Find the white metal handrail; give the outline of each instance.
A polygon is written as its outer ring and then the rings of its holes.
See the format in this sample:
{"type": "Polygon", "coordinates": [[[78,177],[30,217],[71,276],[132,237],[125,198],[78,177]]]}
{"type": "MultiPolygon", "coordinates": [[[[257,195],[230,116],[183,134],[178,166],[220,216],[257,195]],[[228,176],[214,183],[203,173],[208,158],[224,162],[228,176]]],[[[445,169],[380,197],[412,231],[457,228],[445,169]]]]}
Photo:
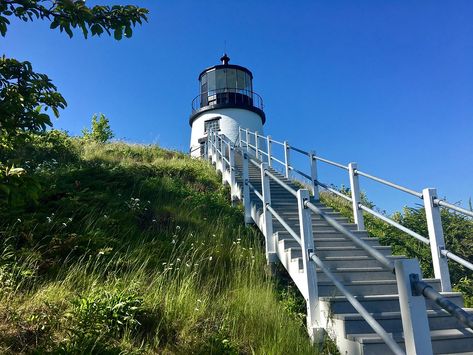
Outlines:
{"type": "MultiPolygon", "coordinates": [[[[374,318],[343,285],[325,266],[323,262],[313,253],[307,250],[309,258],[316,263],[321,269],[332,281],[336,287],[340,290],[359,313],[395,354],[406,354],[394,340],[374,318]]],[[[368,244],[362,241],[335,220],[327,216],[319,209],[308,201],[304,204],[308,208],[321,215],[326,221],[355,242],[359,246],[367,251],[371,255],[378,260],[389,269],[394,271],[393,263],[380,253],[368,244]]],[[[263,195],[249,182],[247,182],[249,189],[260,199],[263,204],[263,210],[268,210],[271,214],[295,240],[301,246],[304,251],[305,249],[303,241],[299,236],[274,209],[270,203],[266,203],[263,195]]],[[[263,167],[261,167],[263,174],[269,177],[294,196],[297,196],[297,192],[292,188],[272,173],[263,167]]],[[[253,159],[248,159],[254,166],[259,167],[259,163],[253,159]]]]}
{"type": "MultiPolygon", "coordinates": [[[[263,220],[262,229],[266,239],[266,250],[268,261],[273,260],[269,256],[274,253],[273,226],[272,217],[279,221],[286,231],[298,242],[302,249],[303,268],[307,283],[306,296],[308,311],[308,321],[314,317],[309,315],[318,307],[313,306],[317,299],[317,287],[315,282],[315,290],[310,291],[310,283],[316,281],[316,273],[306,261],[310,260],[316,263],[374,330],[396,354],[403,352],[392,338],[361,305],[348,291],[340,281],[336,279],[314,252],[312,228],[310,213],[304,212],[305,209],[315,212],[331,226],[369,254],[387,268],[391,270],[396,274],[401,308],[403,329],[408,354],[419,353],[421,348],[423,353],[429,354],[433,351],[425,345],[430,336],[424,298],[435,299],[435,302],[461,321],[471,321],[471,317],[465,319],[465,312],[458,311],[459,307],[453,311],[448,309],[449,305],[445,298],[428,287],[424,287],[422,294],[416,295],[414,290],[427,283],[420,281],[421,273],[417,259],[401,259],[394,262],[359,238],[333,218],[327,215],[318,207],[310,202],[310,197],[306,189],[296,191],[270,171],[267,163],[248,158],[247,153],[241,151],[243,159],[243,191],[245,210],[245,221],[250,206],[248,201],[250,188],[263,203],[263,220]],[[299,211],[300,236],[291,228],[271,205],[271,187],[269,177],[296,197],[299,211]],[[261,170],[261,195],[249,181],[249,162],[261,170]]],[[[352,193],[352,198],[347,198],[352,202],[354,210],[378,213],[361,204],[355,163],[349,163],[348,168],[352,193]],[[357,189],[358,194],[354,193],[357,189]]],[[[429,230],[438,230],[439,214],[438,210],[433,210],[436,204],[435,189],[424,189],[422,195],[424,202],[431,202],[426,205],[426,213],[430,213],[433,217],[429,220],[429,230]]],[[[224,151],[217,143],[219,138],[222,145],[225,136],[212,133],[208,143],[211,149],[206,151],[211,155],[212,161],[221,161],[222,176],[225,176],[224,151]]],[[[417,234],[423,242],[427,241],[442,255],[450,253],[438,247],[439,240],[429,240],[417,234]]],[[[230,163],[228,167],[230,172],[234,171],[234,147],[227,143],[230,163]]],[[[284,141],[285,155],[286,177],[290,166],[288,153],[290,145],[284,141]]],[[[319,186],[316,177],[316,168],[311,163],[311,176],[314,186],[319,186]]],[[[255,152],[256,158],[262,157],[256,141],[256,147],[255,152]]],[[[307,153],[311,161],[315,160],[315,153],[307,153]]],[[[271,161],[271,150],[268,148],[268,161],[271,161]]],[[[235,181],[235,174],[230,179],[231,186],[235,181]]],[[[355,221],[361,217],[355,214],[355,221]]],[[[239,146],[242,150],[242,139],[239,146]]],[[[390,222],[398,223],[388,219],[390,222]]]]}
{"type": "Polygon", "coordinates": [[[396,189],[407,193],[413,195],[422,199],[423,197],[422,193],[413,190],[394,183],[388,181],[369,174],[363,172],[357,169],[356,168],[356,173],[361,176],[363,176],[370,179],[380,183],[391,187],[396,189]]]}
{"type": "Polygon", "coordinates": [[[366,321],[371,327],[382,339],[386,344],[393,352],[395,354],[406,354],[401,348],[394,340],[392,336],[388,333],[386,331],[380,324],[345,287],[325,266],[321,260],[316,254],[312,253],[311,252],[310,257],[316,264],[329,278],[333,283],[347,299],[352,305],[355,309],[366,321]]]}
{"type": "Polygon", "coordinates": [[[372,247],[367,243],[360,239],[355,234],[344,227],[334,219],[326,214],[319,208],[311,203],[312,202],[307,201],[305,206],[314,212],[319,215],[329,224],[338,231],[347,237],[351,240],[357,245],[369,253],[372,257],[376,259],[385,267],[390,270],[394,270],[394,266],[393,262],[377,250],[372,247]]]}
{"type": "MultiPolygon", "coordinates": [[[[305,178],[311,181],[314,196],[318,196],[318,188],[321,187],[330,192],[352,203],[355,222],[359,229],[364,229],[364,220],[362,210],[378,218],[413,237],[425,244],[431,244],[432,258],[434,266],[435,276],[442,280],[442,290],[447,291],[451,291],[448,269],[448,264],[441,258],[448,258],[473,271],[473,264],[446,249],[441,223],[441,215],[434,209],[439,206],[450,209],[468,216],[473,216],[473,212],[461,208],[439,199],[435,196],[436,190],[419,192],[369,174],[357,169],[356,163],[351,163],[347,166],[318,156],[312,153],[290,145],[285,141],[284,143],[278,142],[285,147],[285,157],[284,162],[268,153],[268,162],[275,161],[282,165],[286,171],[286,177],[289,177],[289,171],[296,173],[305,178]],[[429,228],[429,239],[424,237],[404,226],[362,204],[358,180],[358,176],[362,176],[395,189],[412,195],[424,200],[424,193],[429,193],[429,199],[433,202],[428,201],[424,201],[429,228]],[[310,175],[290,165],[288,151],[291,150],[310,157],[312,160],[326,163],[348,171],[350,179],[350,188],[352,195],[351,199],[343,194],[318,181],[317,178],[317,169],[310,175]],[[429,242],[434,239],[434,244],[429,242]],[[432,212],[429,215],[427,209],[432,212]]],[[[276,141],[268,136],[257,135],[268,140],[268,146],[276,141]]],[[[240,138],[242,130],[247,134],[254,134],[250,130],[239,128],[240,138]]],[[[257,156],[261,152],[256,149],[255,152],[257,156]]]]}

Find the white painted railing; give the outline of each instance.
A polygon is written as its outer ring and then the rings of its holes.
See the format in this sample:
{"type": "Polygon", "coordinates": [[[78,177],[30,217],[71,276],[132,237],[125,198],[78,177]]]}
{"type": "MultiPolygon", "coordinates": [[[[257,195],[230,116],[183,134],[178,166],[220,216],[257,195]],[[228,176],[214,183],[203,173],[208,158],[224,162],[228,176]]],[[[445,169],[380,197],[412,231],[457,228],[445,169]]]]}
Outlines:
{"type": "MultiPolygon", "coordinates": [[[[363,211],[368,213],[399,229],[423,243],[431,246],[432,259],[435,277],[441,280],[442,291],[451,291],[451,285],[448,267],[447,258],[452,260],[473,271],[473,264],[457,255],[446,249],[439,206],[450,209],[467,216],[473,217],[473,212],[459,207],[437,198],[437,189],[427,188],[420,192],[402,186],[369,174],[359,170],[356,163],[349,163],[347,166],[318,156],[313,152],[308,152],[290,145],[287,141],[279,142],[268,136],[257,135],[253,132],[240,128],[240,145],[248,147],[247,140],[242,139],[243,135],[248,138],[253,135],[257,139],[266,140],[269,147],[274,143],[284,146],[284,161],[269,154],[268,161],[273,161],[282,165],[287,178],[290,170],[309,180],[314,198],[317,200],[319,196],[319,187],[352,203],[354,221],[360,230],[364,229],[363,211]],[[359,175],[395,189],[417,197],[423,200],[427,219],[429,238],[422,236],[406,227],[362,204],[360,196],[359,175]],[[350,182],[351,198],[317,179],[317,162],[325,163],[347,171],[350,182]],[[309,163],[310,175],[293,167],[289,159],[289,154],[291,150],[309,157],[309,163]]],[[[254,149],[254,145],[249,148],[254,149]]],[[[273,150],[268,149],[268,153],[273,150]]]]}
{"type": "MultiPolygon", "coordinates": [[[[407,354],[432,354],[429,327],[424,297],[431,299],[469,327],[473,324],[473,317],[457,306],[447,300],[423,281],[421,272],[417,259],[390,260],[325,213],[310,201],[309,191],[305,189],[295,190],[278,177],[271,171],[272,161],[283,164],[286,177],[293,171],[311,180],[314,199],[318,199],[318,188],[326,186],[317,181],[317,161],[333,165],[348,171],[352,196],[348,197],[331,188],[326,189],[352,202],[355,220],[359,229],[364,229],[362,211],[371,212],[377,217],[412,235],[423,242],[430,241],[392,220],[375,212],[361,204],[358,175],[366,176],[365,172],[360,175],[355,163],[344,166],[291,146],[286,142],[279,142],[247,130],[240,130],[239,146],[235,146],[228,138],[215,132],[209,132],[206,150],[207,157],[222,173],[222,180],[229,183],[231,187],[232,202],[237,197],[243,200],[245,212],[245,222],[250,222],[251,216],[250,191],[263,203],[262,228],[265,239],[267,260],[272,263],[277,256],[275,242],[273,235],[273,217],[280,223],[301,247],[305,284],[301,292],[305,296],[307,305],[307,322],[309,333],[314,340],[318,338],[319,325],[317,279],[315,264],[319,267],[395,354],[405,353],[394,340],[361,304],[327,268],[314,250],[311,215],[311,210],[319,215],[330,225],[348,238],[387,268],[395,273],[398,287],[405,343],[407,354]],[[270,178],[295,197],[299,213],[299,234],[290,227],[271,205],[270,178]],[[307,155],[310,162],[310,175],[296,169],[290,165],[290,150],[307,155]],[[238,196],[235,172],[235,150],[242,156],[242,191],[238,196]],[[249,182],[249,163],[261,170],[261,193],[249,182]],[[284,162],[272,155],[272,143],[281,144],[284,149],[284,162]],[[259,139],[266,139],[266,151],[260,148],[259,139]],[[251,133],[254,137],[254,145],[249,142],[251,133]],[[267,161],[261,162],[251,158],[251,156],[267,161]],[[242,131],[246,134],[242,140],[242,131]]],[[[384,180],[385,184],[409,193],[414,192],[418,196],[433,202],[426,209],[429,223],[434,223],[429,229],[436,241],[437,255],[433,253],[434,263],[442,258],[442,252],[438,242],[444,243],[438,206],[433,197],[435,189],[425,189],[423,195],[384,180]]],[[[443,288],[449,286],[448,264],[447,275],[440,273],[443,288]]]]}

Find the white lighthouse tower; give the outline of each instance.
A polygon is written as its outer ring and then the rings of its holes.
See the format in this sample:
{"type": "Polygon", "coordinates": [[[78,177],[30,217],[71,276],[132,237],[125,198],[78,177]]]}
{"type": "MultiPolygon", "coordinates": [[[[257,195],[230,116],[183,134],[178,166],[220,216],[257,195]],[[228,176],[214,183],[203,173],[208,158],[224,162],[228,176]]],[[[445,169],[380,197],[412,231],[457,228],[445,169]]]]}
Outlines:
{"type": "Polygon", "coordinates": [[[263,102],[261,97],[253,91],[252,74],[247,68],[237,65],[229,64],[230,59],[225,53],[221,60],[222,64],[205,69],[199,76],[200,94],[192,102],[192,111],[189,121],[192,128],[190,146],[190,152],[192,157],[199,157],[203,155],[208,131],[213,130],[225,135],[234,142],[238,141],[239,127],[263,134],[263,126],[265,122],[265,115],[263,111],[263,102]]]}

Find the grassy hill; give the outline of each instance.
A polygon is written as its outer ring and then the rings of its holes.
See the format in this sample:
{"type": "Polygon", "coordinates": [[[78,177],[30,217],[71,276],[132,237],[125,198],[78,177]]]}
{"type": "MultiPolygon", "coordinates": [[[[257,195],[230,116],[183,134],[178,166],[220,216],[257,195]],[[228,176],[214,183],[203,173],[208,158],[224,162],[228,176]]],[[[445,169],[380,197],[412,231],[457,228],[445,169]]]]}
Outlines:
{"type": "Polygon", "coordinates": [[[254,229],[243,224],[241,210],[230,207],[227,188],[222,187],[220,178],[206,162],[193,160],[182,154],[151,146],[132,145],[123,143],[97,144],[86,140],[67,137],[64,133],[53,131],[43,135],[31,135],[28,141],[2,157],[27,168],[32,179],[31,197],[36,197],[36,203],[17,195],[15,207],[0,205],[0,353],[91,353],[126,354],[130,353],[227,354],[314,353],[306,334],[296,293],[292,288],[278,284],[267,272],[260,234],[254,229]],[[34,190],[39,182],[41,190],[34,190]]]}

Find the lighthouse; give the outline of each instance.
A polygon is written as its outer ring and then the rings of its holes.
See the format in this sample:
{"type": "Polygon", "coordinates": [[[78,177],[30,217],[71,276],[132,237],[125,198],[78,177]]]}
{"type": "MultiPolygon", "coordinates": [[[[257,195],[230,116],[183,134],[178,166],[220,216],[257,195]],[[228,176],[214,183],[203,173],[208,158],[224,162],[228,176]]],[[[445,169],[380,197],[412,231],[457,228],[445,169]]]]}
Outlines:
{"type": "Polygon", "coordinates": [[[238,141],[239,127],[263,134],[263,126],[266,120],[263,108],[263,99],[253,91],[253,73],[248,69],[240,65],[229,64],[230,59],[225,53],[221,58],[221,64],[213,66],[202,71],[198,77],[200,92],[192,102],[192,111],[189,121],[191,128],[190,155],[194,157],[201,157],[204,153],[208,133],[212,130],[224,135],[234,142],[238,141]]]}

